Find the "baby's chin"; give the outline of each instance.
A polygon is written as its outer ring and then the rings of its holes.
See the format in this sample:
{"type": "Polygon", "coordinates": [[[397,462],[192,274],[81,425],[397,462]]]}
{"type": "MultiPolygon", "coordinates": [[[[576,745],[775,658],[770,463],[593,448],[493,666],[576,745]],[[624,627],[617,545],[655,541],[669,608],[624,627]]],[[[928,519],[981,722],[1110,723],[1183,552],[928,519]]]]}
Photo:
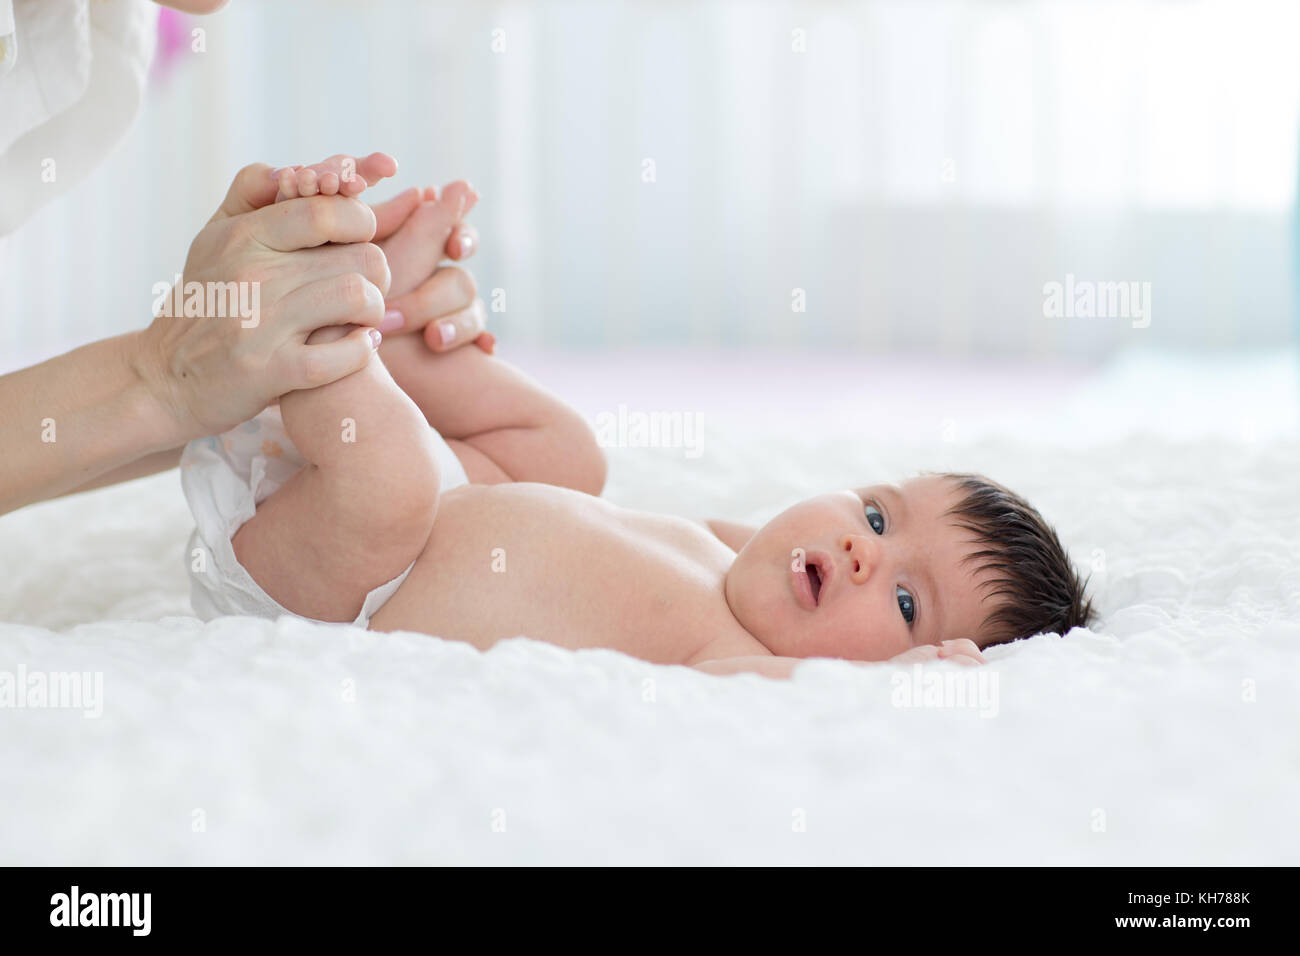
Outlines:
{"type": "Polygon", "coordinates": [[[780,617],[753,601],[753,594],[747,590],[745,567],[737,556],[723,579],[723,597],[734,619],[749,635],[775,656],[785,656],[773,647],[781,642],[765,622],[780,617]]]}

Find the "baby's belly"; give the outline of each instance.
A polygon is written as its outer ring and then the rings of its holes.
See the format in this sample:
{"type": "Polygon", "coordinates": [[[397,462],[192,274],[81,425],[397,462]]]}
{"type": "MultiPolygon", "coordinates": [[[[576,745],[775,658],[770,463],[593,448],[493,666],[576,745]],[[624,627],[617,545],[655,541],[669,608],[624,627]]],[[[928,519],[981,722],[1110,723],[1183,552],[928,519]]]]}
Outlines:
{"type": "Polygon", "coordinates": [[[587,495],[543,485],[516,484],[459,488],[443,497],[431,539],[400,588],[370,621],[372,630],[411,630],[468,642],[484,650],[505,637],[524,636],[574,649],[604,646],[659,663],[683,663],[731,619],[721,589],[730,551],[680,520],[628,511],[587,495]]]}

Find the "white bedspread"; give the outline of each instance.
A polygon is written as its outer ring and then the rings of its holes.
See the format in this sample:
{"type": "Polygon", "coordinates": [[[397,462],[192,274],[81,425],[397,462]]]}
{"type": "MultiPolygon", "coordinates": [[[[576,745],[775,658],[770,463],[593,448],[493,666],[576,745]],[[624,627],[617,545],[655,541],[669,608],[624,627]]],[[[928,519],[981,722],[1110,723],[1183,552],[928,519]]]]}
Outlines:
{"type": "Polygon", "coordinates": [[[1036,501],[1093,576],[1104,619],[1095,631],[1043,637],[990,651],[987,672],[997,677],[996,710],[895,707],[894,670],[827,662],[806,664],[791,682],[712,677],[601,651],[572,654],[520,637],[483,654],[453,642],[291,622],[226,619],[205,626],[190,616],[181,553],[190,525],[175,473],[42,505],[0,519],[0,665],[0,672],[103,672],[102,716],[64,709],[0,708],[0,862],[25,864],[618,862],[1300,864],[1300,829],[1286,822],[1300,801],[1300,482],[1300,444],[1292,437],[1210,435],[1173,441],[1141,433],[1070,449],[1071,432],[1042,432],[934,442],[930,436],[884,441],[873,428],[846,433],[843,422],[795,437],[746,438],[743,429],[709,431],[706,453],[692,461],[671,450],[613,449],[609,496],[623,504],[759,521],[802,495],[937,466],[986,470],[1036,501]]]}

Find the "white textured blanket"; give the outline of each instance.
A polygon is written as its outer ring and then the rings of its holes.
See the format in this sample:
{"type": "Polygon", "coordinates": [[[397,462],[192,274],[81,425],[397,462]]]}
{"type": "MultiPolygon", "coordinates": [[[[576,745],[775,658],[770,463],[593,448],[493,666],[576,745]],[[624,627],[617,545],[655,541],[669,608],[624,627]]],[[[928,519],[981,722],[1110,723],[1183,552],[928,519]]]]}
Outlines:
{"type": "MultiPolygon", "coordinates": [[[[1300,800],[1300,517],[1295,503],[1300,447],[1293,438],[1213,437],[1171,441],[1140,434],[1069,450],[1061,433],[942,442],[825,433],[759,438],[717,428],[697,459],[672,450],[613,448],[610,496],[624,504],[757,521],[806,494],[937,466],[988,471],[1037,502],[1093,577],[1104,618],[1095,630],[992,649],[972,706],[908,698],[914,675],[821,661],[804,666],[791,682],[712,677],[601,651],[572,654],[521,637],[482,654],[455,642],[293,622],[223,619],[205,626],[190,616],[181,553],[190,525],[175,473],[27,509],[0,522],[0,679],[41,680],[72,672],[102,675],[101,694],[77,707],[0,707],[0,861],[11,864],[622,862],[1300,864],[1300,831],[1283,823],[1300,800]]],[[[932,673],[966,676],[978,672],[945,665],[932,673]]]]}

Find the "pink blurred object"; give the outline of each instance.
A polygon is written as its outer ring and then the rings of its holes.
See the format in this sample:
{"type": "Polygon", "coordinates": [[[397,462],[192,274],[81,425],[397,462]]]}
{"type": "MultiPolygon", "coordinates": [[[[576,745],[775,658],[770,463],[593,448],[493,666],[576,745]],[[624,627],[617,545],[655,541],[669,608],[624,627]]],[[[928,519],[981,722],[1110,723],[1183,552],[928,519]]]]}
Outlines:
{"type": "Polygon", "coordinates": [[[158,84],[165,83],[175,65],[188,49],[189,35],[186,19],[182,14],[167,8],[161,8],[159,17],[157,45],[152,66],[151,79],[158,84]]]}

